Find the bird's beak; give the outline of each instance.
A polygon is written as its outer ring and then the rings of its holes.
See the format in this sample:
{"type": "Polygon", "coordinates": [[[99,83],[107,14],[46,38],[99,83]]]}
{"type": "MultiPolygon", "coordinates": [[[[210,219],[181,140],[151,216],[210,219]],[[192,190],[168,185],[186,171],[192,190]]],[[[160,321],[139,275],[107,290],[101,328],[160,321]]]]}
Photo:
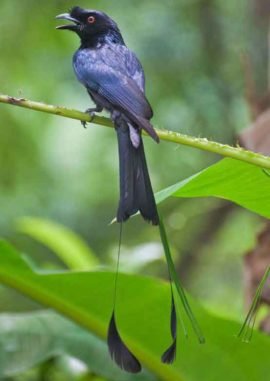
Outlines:
{"type": "Polygon", "coordinates": [[[69,24],[55,27],[57,28],[55,29],[66,30],[77,31],[80,23],[78,20],[70,16],[70,14],[66,13],[55,16],[57,17],[55,18],[57,19],[61,19],[71,21],[75,24],[69,24]]]}

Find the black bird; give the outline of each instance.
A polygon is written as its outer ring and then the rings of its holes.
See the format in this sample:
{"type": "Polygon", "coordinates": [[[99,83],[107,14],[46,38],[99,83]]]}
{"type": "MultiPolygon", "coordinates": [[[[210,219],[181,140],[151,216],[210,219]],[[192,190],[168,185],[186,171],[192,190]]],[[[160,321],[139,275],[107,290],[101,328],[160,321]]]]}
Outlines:
{"type": "Polygon", "coordinates": [[[116,289],[122,231],[122,222],[126,221],[129,217],[139,211],[144,219],[155,225],[159,225],[159,218],[147,167],[141,134],[142,128],[158,143],[159,139],[149,120],[153,117],[152,109],[145,96],[145,81],[143,68],[135,55],[126,46],[117,24],[108,16],[102,12],[94,10],[86,10],[76,6],[68,13],[57,16],[58,19],[70,20],[72,24],[61,26],[57,29],[65,29],[75,32],[80,38],[81,44],[73,57],[73,65],[77,78],[86,88],[96,107],[86,111],[92,115],[105,109],[110,112],[117,134],[118,140],[120,171],[120,199],[117,214],[117,221],[121,223],[117,269],[115,284],[113,311],[109,325],[107,342],[111,356],[120,367],[129,372],[136,373],[141,370],[141,365],[122,340],[117,329],[115,317],[116,289]]]}
{"type": "Polygon", "coordinates": [[[76,6],[68,14],[61,14],[56,18],[70,20],[72,24],[61,26],[57,29],[64,29],[76,32],[82,43],[73,56],[73,65],[77,78],[86,88],[88,93],[97,106],[86,111],[92,115],[105,109],[110,112],[117,133],[119,154],[120,176],[120,199],[117,214],[117,222],[124,222],[132,215],[139,211],[144,219],[150,222],[154,225],[158,225],[159,221],[157,210],[146,162],[143,143],[140,130],[144,129],[155,141],[159,143],[159,138],[149,121],[153,115],[152,109],[145,96],[145,81],[143,68],[134,53],[127,48],[117,25],[109,16],[102,12],[94,10],[87,10],[76,6]]]}

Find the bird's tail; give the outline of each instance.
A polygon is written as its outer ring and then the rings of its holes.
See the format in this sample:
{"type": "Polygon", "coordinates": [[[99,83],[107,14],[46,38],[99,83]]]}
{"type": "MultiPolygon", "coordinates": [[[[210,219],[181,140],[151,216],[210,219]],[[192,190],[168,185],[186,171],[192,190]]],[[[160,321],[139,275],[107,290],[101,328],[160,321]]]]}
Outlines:
{"type": "Polygon", "coordinates": [[[128,219],[132,215],[139,211],[144,219],[150,222],[154,225],[158,225],[159,221],[156,205],[150,180],[144,151],[143,142],[139,134],[140,141],[137,149],[134,147],[130,138],[129,128],[126,123],[122,123],[119,127],[116,128],[118,141],[120,172],[120,198],[117,215],[117,221],[122,222],[128,219]]]}

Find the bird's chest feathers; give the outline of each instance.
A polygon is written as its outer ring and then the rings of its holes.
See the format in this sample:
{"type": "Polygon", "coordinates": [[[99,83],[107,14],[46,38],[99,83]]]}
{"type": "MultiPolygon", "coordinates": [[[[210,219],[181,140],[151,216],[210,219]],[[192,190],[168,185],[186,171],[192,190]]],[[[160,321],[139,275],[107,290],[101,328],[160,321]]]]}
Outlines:
{"type": "Polygon", "coordinates": [[[95,78],[95,73],[97,72],[99,65],[99,55],[96,49],[91,49],[87,48],[89,49],[81,49],[76,52],[73,58],[73,65],[75,73],[79,81],[85,85],[86,86],[89,82],[89,84],[93,82],[95,78]]]}
{"type": "Polygon", "coordinates": [[[78,80],[82,83],[87,87],[94,87],[98,83],[100,78],[105,76],[113,69],[111,63],[112,59],[111,55],[114,54],[112,48],[107,44],[98,44],[95,48],[91,48],[79,49],[75,54],[73,58],[73,66],[78,80]]]}

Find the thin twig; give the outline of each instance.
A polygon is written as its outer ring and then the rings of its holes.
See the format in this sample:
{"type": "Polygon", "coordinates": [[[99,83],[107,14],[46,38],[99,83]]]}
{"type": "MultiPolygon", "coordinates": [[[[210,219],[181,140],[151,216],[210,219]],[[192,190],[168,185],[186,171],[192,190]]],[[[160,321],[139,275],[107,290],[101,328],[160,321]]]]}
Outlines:
{"type": "MultiPolygon", "coordinates": [[[[185,145],[218,154],[222,156],[228,157],[252,164],[266,169],[270,169],[270,158],[263,155],[246,150],[239,147],[234,147],[222,144],[203,138],[198,138],[163,129],[156,129],[156,131],[161,140],[175,143],[185,145]]],[[[52,114],[60,116],[100,125],[112,128],[113,124],[109,118],[99,116],[95,116],[91,121],[89,115],[80,111],[58,106],[50,105],[38,102],[27,100],[23,98],[16,98],[9,96],[0,94],[0,102],[33,110],[52,114]]]]}

